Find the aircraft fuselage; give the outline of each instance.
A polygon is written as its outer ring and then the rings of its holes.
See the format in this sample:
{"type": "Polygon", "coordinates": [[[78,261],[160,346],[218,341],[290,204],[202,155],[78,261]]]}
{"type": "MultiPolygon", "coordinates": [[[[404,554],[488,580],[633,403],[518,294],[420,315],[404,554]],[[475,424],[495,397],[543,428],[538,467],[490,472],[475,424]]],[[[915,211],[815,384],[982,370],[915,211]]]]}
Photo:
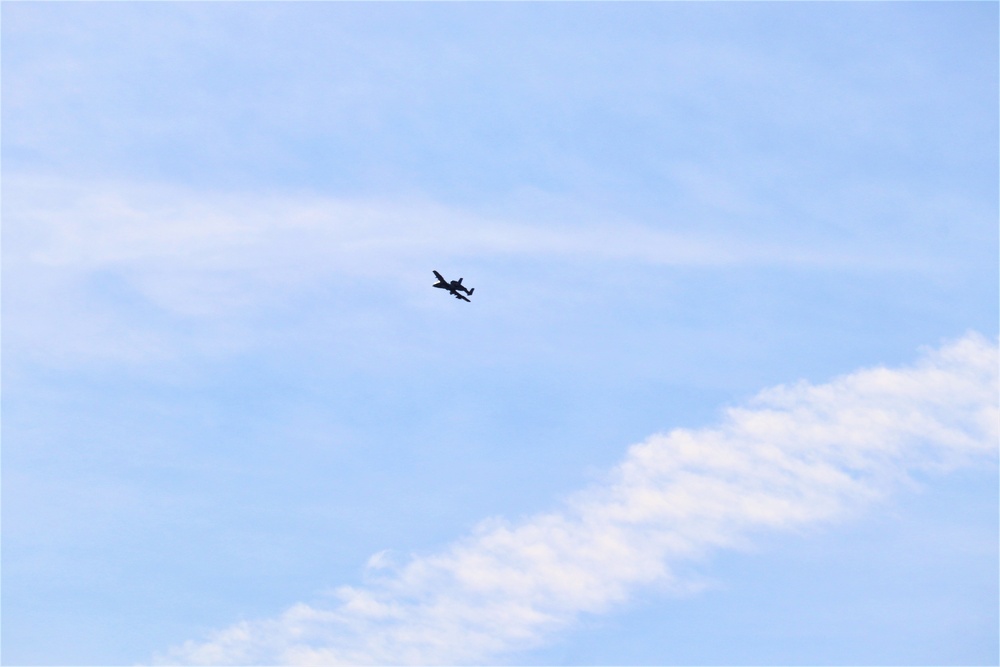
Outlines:
{"type": "Polygon", "coordinates": [[[462,283],[463,278],[459,278],[458,280],[448,281],[437,271],[432,271],[439,281],[432,286],[434,287],[448,290],[449,293],[459,299],[469,301],[469,299],[459,293],[461,292],[470,295],[474,292],[474,288],[466,288],[462,283]]]}

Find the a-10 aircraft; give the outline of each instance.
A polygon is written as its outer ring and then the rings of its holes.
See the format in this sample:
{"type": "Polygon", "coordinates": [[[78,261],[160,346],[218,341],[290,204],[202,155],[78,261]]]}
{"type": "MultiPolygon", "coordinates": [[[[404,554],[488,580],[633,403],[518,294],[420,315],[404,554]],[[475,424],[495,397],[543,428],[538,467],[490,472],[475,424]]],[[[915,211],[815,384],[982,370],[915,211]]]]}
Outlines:
{"type": "Polygon", "coordinates": [[[435,270],[433,272],[438,281],[433,287],[445,289],[451,294],[457,298],[468,302],[472,302],[460,292],[464,292],[471,296],[475,288],[467,288],[462,285],[462,277],[455,281],[447,281],[440,273],[435,270]]]}

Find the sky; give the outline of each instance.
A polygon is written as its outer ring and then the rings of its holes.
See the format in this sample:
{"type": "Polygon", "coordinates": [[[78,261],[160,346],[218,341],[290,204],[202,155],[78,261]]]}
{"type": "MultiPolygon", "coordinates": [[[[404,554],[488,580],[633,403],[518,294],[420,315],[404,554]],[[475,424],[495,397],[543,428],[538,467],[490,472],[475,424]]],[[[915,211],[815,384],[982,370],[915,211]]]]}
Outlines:
{"type": "Polygon", "coordinates": [[[1000,660],[998,335],[1000,331],[998,8],[997,3],[52,3],[4,2],[0,8],[2,84],[2,664],[492,664],[525,665],[997,664],[1000,660]],[[432,288],[434,269],[476,288],[469,304],[432,288]]]}

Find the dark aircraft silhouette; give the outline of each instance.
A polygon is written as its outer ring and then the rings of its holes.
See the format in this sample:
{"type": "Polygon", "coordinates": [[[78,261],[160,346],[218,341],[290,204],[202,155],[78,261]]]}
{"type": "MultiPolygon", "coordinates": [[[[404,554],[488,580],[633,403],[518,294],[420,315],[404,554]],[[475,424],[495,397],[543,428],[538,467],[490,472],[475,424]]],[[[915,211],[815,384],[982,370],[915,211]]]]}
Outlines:
{"type": "Polygon", "coordinates": [[[462,277],[455,281],[447,281],[440,273],[436,271],[432,271],[438,280],[432,287],[446,289],[451,294],[457,298],[468,302],[472,302],[468,298],[459,292],[464,292],[471,296],[475,288],[467,288],[462,285],[462,277]]]}

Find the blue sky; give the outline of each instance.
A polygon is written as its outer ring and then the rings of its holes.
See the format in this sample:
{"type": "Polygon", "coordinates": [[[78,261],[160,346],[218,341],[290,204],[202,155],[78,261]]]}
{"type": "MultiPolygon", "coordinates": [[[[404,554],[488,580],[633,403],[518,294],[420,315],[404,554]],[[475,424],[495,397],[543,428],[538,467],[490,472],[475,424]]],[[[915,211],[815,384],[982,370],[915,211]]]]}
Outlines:
{"type": "Polygon", "coordinates": [[[998,656],[997,347],[998,325],[998,9],[996,3],[4,3],[2,8],[3,476],[2,660],[6,664],[264,663],[739,664],[997,664],[998,656]],[[433,268],[477,288],[470,305],[430,288],[433,268]]]}

